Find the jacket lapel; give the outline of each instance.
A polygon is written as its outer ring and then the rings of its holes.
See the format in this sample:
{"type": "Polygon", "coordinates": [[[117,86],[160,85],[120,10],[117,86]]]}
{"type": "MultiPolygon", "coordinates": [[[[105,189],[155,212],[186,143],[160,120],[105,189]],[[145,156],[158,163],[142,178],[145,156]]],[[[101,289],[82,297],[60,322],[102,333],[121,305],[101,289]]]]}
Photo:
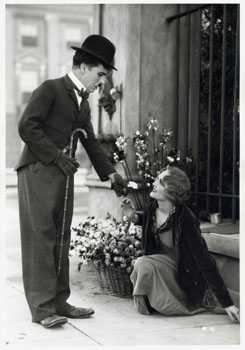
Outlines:
{"type": "Polygon", "coordinates": [[[64,84],[68,94],[75,104],[77,108],[78,110],[79,108],[77,98],[73,88],[72,82],[67,74],[64,77],[64,84]]]}

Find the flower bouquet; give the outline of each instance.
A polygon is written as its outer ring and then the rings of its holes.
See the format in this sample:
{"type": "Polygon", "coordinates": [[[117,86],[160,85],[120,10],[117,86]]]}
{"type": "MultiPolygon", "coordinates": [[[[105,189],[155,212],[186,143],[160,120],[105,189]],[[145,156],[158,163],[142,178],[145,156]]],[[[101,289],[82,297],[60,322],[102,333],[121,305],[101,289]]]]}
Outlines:
{"type": "MultiPolygon", "coordinates": [[[[193,176],[193,165],[191,152],[185,155],[172,146],[173,140],[173,130],[166,128],[160,128],[158,121],[155,117],[149,115],[149,119],[144,128],[136,130],[136,131],[133,137],[133,143],[135,152],[136,170],[137,174],[141,180],[141,186],[137,186],[141,189],[142,198],[138,195],[137,190],[133,192],[133,195],[135,206],[138,210],[142,209],[142,203],[146,203],[153,182],[157,175],[168,165],[178,166],[187,172],[191,180],[193,176]]],[[[122,165],[128,181],[132,181],[132,175],[127,162],[127,151],[126,153],[128,137],[121,135],[115,139],[115,148],[113,156],[114,163],[120,162],[122,165]]]]}
{"type": "Polygon", "coordinates": [[[89,217],[79,224],[80,225],[72,230],[76,233],[71,243],[71,249],[80,257],[79,270],[84,263],[92,262],[96,269],[102,289],[108,293],[120,296],[131,296],[132,291],[132,287],[129,276],[132,271],[135,259],[143,254],[141,243],[141,235],[142,237],[141,227],[129,222],[125,219],[119,222],[108,213],[106,218],[97,220],[93,217],[89,217]]]}

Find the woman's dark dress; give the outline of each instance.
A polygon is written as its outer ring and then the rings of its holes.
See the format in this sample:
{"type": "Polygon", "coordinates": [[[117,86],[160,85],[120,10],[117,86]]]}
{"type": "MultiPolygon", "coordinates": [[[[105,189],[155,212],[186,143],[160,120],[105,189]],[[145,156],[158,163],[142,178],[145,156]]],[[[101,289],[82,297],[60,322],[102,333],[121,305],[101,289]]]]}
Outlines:
{"type": "Polygon", "coordinates": [[[160,313],[166,315],[191,315],[205,311],[205,308],[199,307],[188,306],[185,294],[178,284],[176,278],[176,264],[175,247],[169,242],[172,242],[172,230],[169,224],[169,219],[159,229],[154,228],[154,232],[158,239],[161,246],[161,254],[146,255],[138,258],[135,263],[133,272],[130,277],[133,284],[133,296],[145,295],[147,296],[151,306],[160,313]]]}

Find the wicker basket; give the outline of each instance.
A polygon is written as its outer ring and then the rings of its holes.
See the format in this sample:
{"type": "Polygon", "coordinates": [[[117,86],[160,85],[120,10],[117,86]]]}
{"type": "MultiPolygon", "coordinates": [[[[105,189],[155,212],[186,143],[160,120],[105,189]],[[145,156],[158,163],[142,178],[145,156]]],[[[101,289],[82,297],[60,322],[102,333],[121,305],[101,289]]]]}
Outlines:
{"type": "Polygon", "coordinates": [[[132,297],[133,286],[130,280],[129,274],[123,269],[112,266],[107,266],[100,262],[96,262],[94,265],[97,272],[99,281],[102,289],[107,294],[113,295],[121,297],[128,297],[128,298],[132,297]]]}

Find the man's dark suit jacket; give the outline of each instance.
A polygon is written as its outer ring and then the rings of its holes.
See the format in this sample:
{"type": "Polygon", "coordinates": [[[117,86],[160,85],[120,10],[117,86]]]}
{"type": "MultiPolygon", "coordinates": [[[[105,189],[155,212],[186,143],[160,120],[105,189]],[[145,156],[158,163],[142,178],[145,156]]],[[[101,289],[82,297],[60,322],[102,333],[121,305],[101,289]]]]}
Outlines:
{"type": "Polygon", "coordinates": [[[90,109],[86,115],[80,115],[77,100],[70,78],[67,75],[60,78],[46,81],[34,91],[19,123],[19,133],[25,144],[24,148],[16,168],[18,170],[26,165],[40,161],[46,164],[52,163],[56,158],[60,150],[64,149],[69,144],[72,131],[76,128],[81,128],[85,130],[87,134],[86,139],[80,135],[80,139],[97,173],[102,181],[106,181],[109,174],[116,172],[95,136],[91,122],[90,109]]]}

